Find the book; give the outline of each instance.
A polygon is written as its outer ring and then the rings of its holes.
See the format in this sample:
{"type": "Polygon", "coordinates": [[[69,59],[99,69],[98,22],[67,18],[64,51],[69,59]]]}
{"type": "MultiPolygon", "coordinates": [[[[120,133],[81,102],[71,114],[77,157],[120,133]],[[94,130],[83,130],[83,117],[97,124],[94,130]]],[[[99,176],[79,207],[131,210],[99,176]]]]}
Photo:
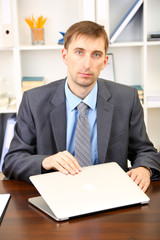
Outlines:
{"type": "Polygon", "coordinates": [[[1,223],[6,210],[11,196],[10,194],[0,194],[0,223],[1,223]]]}
{"type": "Polygon", "coordinates": [[[148,34],[148,41],[160,41],[160,32],[152,32],[148,34]]]}
{"type": "Polygon", "coordinates": [[[148,35],[152,38],[160,38],[160,32],[152,32],[148,35]]]}
{"type": "Polygon", "coordinates": [[[30,84],[37,85],[38,87],[39,84],[41,84],[39,85],[44,84],[44,78],[42,77],[23,77],[22,80],[22,86],[27,86],[32,85],[30,84]]]}
{"type": "Polygon", "coordinates": [[[113,32],[110,37],[110,43],[112,44],[117,38],[127,25],[132,19],[134,17],[138,10],[141,6],[142,5],[144,0],[136,0],[130,9],[119,24],[113,32]]]}
{"type": "Polygon", "coordinates": [[[144,92],[142,86],[140,85],[133,85],[130,87],[136,88],[138,93],[139,98],[141,102],[142,104],[143,102],[144,96],[144,92]]]}
{"type": "Polygon", "coordinates": [[[148,107],[159,107],[160,105],[160,95],[149,95],[151,96],[147,96],[147,103],[148,107]]]}
{"type": "Polygon", "coordinates": [[[143,94],[143,89],[141,85],[132,85],[132,87],[136,88],[139,94],[143,94]]]}
{"type": "Polygon", "coordinates": [[[27,81],[23,82],[22,80],[22,87],[29,87],[27,86],[31,87],[35,87],[44,85],[44,81],[27,81]]]}
{"type": "Polygon", "coordinates": [[[148,38],[148,41],[160,41],[160,38],[148,38]]]}
{"type": "Polygon", "coordinates": [[[24,82],[37,81],[44,81],[44,77],[23,77],[22,80],[24,82]]]}
{"type": "Polygon", "coordinates": [[[30,89],[44,85],[45,81],[44,82],[44,77],[23,77],[22,80],[22,92],[23,92],[30,89]]]}

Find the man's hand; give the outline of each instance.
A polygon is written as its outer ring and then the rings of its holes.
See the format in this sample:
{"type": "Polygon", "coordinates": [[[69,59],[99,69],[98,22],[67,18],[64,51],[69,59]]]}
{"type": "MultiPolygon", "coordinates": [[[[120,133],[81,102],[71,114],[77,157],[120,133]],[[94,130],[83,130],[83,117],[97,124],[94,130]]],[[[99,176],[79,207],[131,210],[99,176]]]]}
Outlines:
{"type": "Polygon", "coordinates": [[[131,169],[131,170],[127,172],[128,176],[130,176],[133,181],[134,181],[145,193],[148,188],[150,184],[150,179],[151,175],[150,170],[145,167],[138,167],[134,169],[131,169]]]}
{"type": "Polygon", "coordinates": [[[64,152],[60,152],[54,155],[52,155],[46,158],[42,161],[42,167],[47,170],[54,169],[59,171],[64,174],[71,174],[73,175],[79,173],[81,171],[81,167],[76,159],[67,151],[62,151],[64,152]]]}

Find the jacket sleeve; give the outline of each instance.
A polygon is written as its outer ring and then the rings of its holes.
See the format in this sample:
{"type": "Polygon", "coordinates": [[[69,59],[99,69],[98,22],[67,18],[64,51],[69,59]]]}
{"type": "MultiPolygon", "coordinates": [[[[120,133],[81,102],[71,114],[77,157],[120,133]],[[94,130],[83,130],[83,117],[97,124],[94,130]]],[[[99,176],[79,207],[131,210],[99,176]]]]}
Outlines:
{"type": "Polygon", "coordinates": [[[47,156],[45,155],[38,155],[36,152],[36,129],[30,107],[27,94],[25,92],[20,106],[16,126],[15,124],[14,136],[10,146],[10,148],[4,159],[3,170],[4,175],[8,178],[15,179],[17,179],[29,182],[29,176],[37,174],[41,174],[42,171],[41,166],[42,160],[47,156]]]}
{"type": "Polygon", "coordinates": [[[133,109],[130,118],[129,144],[128,155],[128,159],[131,160],[132,166],[134,168],[141,166],[143,166],[151,169],[153,174],[152,175],[152,180],[159,179],[160,179],[160,157],[157,151],[149,139],[147,134],[146,131],[145,123],[144,122],[143,109],[139,100],[138,95],[136,89],[135,91],[133,105],[133,109]]]}

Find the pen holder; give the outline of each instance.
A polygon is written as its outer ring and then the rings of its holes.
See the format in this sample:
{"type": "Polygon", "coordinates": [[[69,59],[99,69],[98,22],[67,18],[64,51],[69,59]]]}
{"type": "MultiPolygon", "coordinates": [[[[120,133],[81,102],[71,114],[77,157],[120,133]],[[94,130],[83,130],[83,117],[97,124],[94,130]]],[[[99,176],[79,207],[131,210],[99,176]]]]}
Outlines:
{"type": "Polygon", "coordinates": [[[37,44],[43,45],[44,43],[44,28],[33,28],[32,30],[31,28],[32,40],[32,45],[39,45],[37,44]]]}

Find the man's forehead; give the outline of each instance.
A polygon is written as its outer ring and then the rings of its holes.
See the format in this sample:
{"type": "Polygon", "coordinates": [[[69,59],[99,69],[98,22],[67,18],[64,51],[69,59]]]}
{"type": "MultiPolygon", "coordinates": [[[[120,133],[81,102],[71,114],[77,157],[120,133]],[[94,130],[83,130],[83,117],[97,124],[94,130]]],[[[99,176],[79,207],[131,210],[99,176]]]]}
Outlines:
{"type": "Polygon", "coordinates": [[[91,48],[94,44],[96,41],[96,43],[100,41],[102,42],[102,43],[101,47],[98,43],[98,48],[95,50],[102,50],[103,46],[105,51],[105,42],[103,37],[99,37],[89,36],[82,34],[74,34],[72,37],[69,45],[71,44],[75,46],[75,47],[82,48],[84,47],[84,43],[88,42],[92,42],[92,45],[90,46],[91,48]]]}
{"type": "Polygon", "coordinates": [[[92,40],[93,41],[99,39],[103,39],[103,37],[99,36],[101,37],[91,36],[93,35],[89,36],[91,35],[87,35],[80,33],[76,33],[72,35],[74,36],[71,37],[71,42],[76,41],[83,39],[88,40],[92,40]]]}

